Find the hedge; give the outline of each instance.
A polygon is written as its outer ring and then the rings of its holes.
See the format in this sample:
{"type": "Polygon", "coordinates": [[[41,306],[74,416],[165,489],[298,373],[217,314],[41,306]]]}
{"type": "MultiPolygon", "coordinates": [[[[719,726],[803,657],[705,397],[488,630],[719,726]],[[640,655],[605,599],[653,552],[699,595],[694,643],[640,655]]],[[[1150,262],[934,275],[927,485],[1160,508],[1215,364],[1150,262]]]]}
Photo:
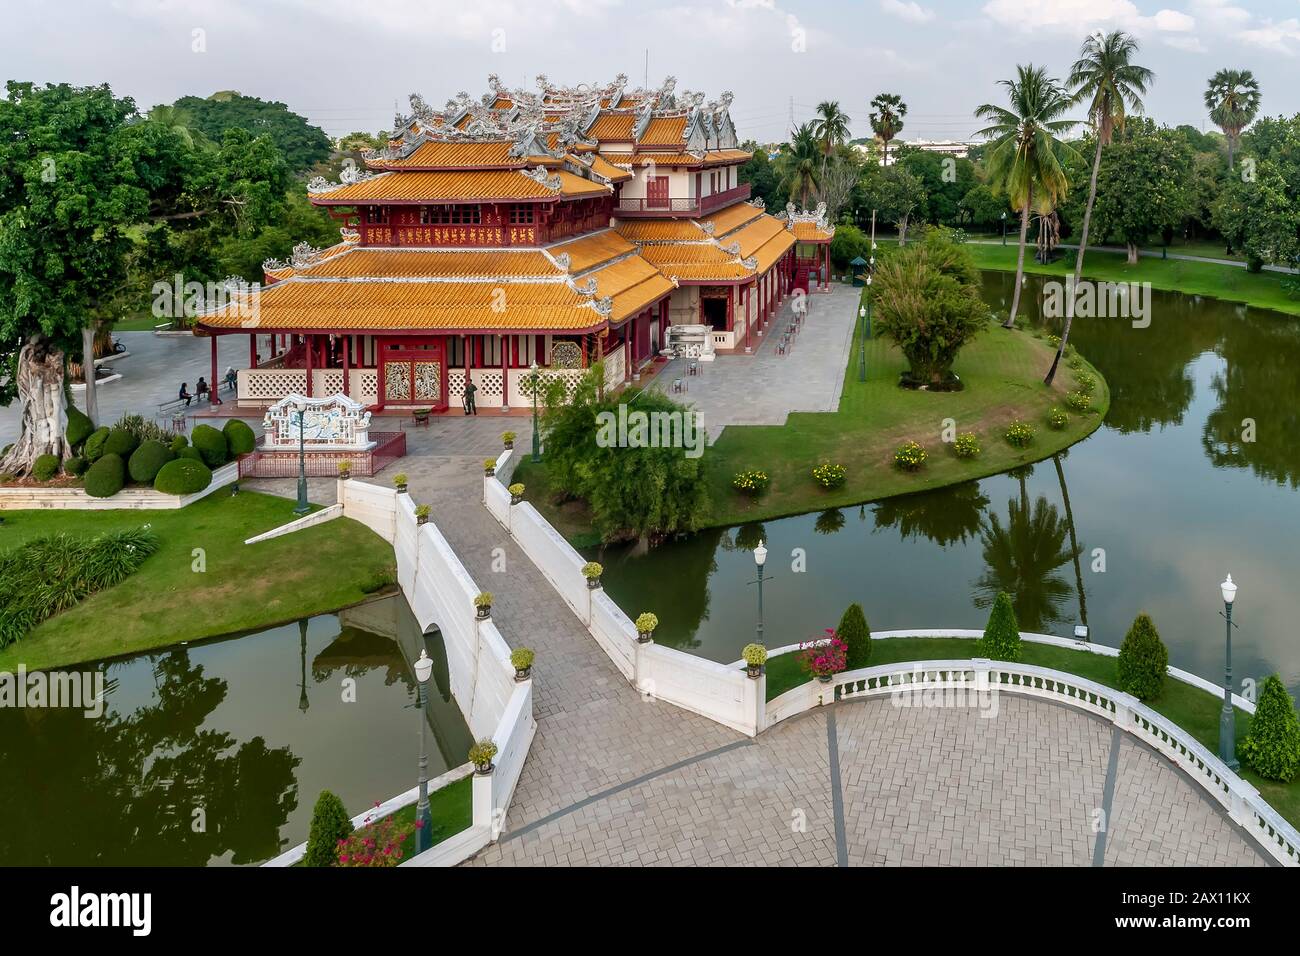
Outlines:
{"type": "Polygon", "coordinates": [[[164,465],[158,473],[154,483],[154,488],[163,493],[175,495],[185,495],[194,494],[204,490],[211,484],[213,478],[212,471],[203,463],[187,457],[180,457],[164,465]]]}
{"type": "Polygon", "coordinates": [[[128,462],[128,470],[132,481],[142,484],[151,485],[164,465],[176,456],[168,447],[155,440],[146,440],[132,454],[128,462]]]}
{"type": "Polygon", "coordinates": [[[187,445],[175,450],[176,457],[196,461],[202,463],[203,459],[201,454],[196,448],[187,445]]]}
{"type": "Polygon", "coordinates": [[[839,623],[837,634],[847,647],[846,658],[846,669],[851,670],[867,666],[869,661],[871,640],[869,628],[862,608],[856,601],[846,609],[839,623]]]}
{"type": "Polygon", "coordinates": [[[251,427],[243,421],[238,419],[230,419],[222,430],[227,442],[229,454],[233,456],[250,453],[255,449],[256,437],[251,427]]]}
{"type": "Polygon", "coordinates": [[[224,464],[228,458],[228,448],[225,436],[222,432],[210,425],[197,425],[193,430],[190,438],[192,446],[198,450],[205,464],[212,468],[216,468],[224,464]]]}
{"type": "Polygon", "coordinates": [[[115,427],[110,430],[110,434],[104,444],[104,453],[117,455],[126,461],[140,444],[139,439],[129,430],[119,427],[115,427]]]}
{"type": "Polygon", "coordinates": [[[125,464],[119,455],[112,453],[106,453],[91,465],[84,478],[84,489],[88,495],[100,498],[108,498],[118,493],[123,487],[125,483],[126,469],[125,464]]]}
{"type": "Polygon", "coordinates": [[[54,478],[59,472],[61,461],[58,455],[51,454],[42,454],[36,458],[33,464],[31,474],[36,481],[47,482],[54,478]]]}
{"type": "Polygon", "coordinates": [[[64,468],[65,472],[73,476],[79,477],[85,474],[90,464],[84,457],[74,456],[64,461],[64,468]]]}
{"type": "Polygon", "coordinates": [[[102,426],[94,431],[86,440],[84,444],[83,455],[89,462],[94,463],[106,452],[104,446],[108,439],[111,431],[107,426],[102,426]]]}
{"type": "Polygon", "coordinates": [[[169,447],[173,452],[178,453],[184,448],[188,447],[189,443],[187,437],[183,434],[176,434],[171,439],[169,447]]]}
{"type": "Polygon", "coordinates": [[[1117,676],[1120,689],[1142,700],[1149,700],[1158,696],[1162,689],[1168,665],[1168,652],[1161,640],[1151,618],[1143,612],[1137,616],[1122,642],[1117,661],[1117,676]]]}
{"type": "Polygon", "coordinates": [[[65,431],[65,437],[70,447],[77,450],[95,431],[95,427],[90,418],[74,406],[69,406],[67,413],[67,427],[65,431]]]}

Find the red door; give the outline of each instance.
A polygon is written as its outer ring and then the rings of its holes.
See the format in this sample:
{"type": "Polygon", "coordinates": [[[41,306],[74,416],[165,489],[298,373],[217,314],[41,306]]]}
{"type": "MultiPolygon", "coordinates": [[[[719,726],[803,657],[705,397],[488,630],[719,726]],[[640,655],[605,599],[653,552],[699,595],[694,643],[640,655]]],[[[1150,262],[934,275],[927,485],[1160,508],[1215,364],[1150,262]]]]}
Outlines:
{"type": "Polygon", "coordinates": [[[669,209],[669,176],[654,176],[647,183],[647,208],[656,209],[669,209]]]}
{"type": "Polygon", "coordinates": [[[380,387],[380,405],[405,405],[443,411],[448,407],[447,392],[447,370],[445,340],[441,338],[390,340],[381,341],[379,351],[380,387]]]}

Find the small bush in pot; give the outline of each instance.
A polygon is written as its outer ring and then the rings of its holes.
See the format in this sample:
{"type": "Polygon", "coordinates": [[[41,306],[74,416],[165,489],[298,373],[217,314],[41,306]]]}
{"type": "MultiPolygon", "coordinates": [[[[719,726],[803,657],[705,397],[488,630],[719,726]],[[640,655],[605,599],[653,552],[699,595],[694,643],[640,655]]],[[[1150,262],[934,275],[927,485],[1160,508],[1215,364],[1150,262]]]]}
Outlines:
{"type": "Polygon", "coordinates": [[[484,471],[485,477],[493,477],[495,473],[496,459],[492,458],[488,458],[484,460],[484,471]]]}
{"type": "Polygon", "coordinates": [[[492,740],[484,738],[478,741],[469,749],[468,760],[473,763],[477,772],[481,774],[490,773],[493,768],[492,761],[499,751],[496,745],[492,740]]]}
{"type": "Polygon", "coordinates": [[[763,645],[755,643],[749,643],[742,650],[742,658],[747,666],[747,675],[751,678],[756,679],[761,675],[763,667],[768,657],[767,650],[763,645]]]}
{"type": "Polygon", "coordinates": [[[515,649],[511,652],[510,659],[512,665],[515,669],[515,678],[517,682],[529,679],[532,665],[535,659],[535,653],[531,648],[521,647],[515,649]]]}
{"type": "Polygon", "coordinates": [[[656,615],[650,612],[642,612],[635,621],[635,627],[638,634],[638,640],[642,643],[646,643],[650,641],[659,623],[656,615]]]}
{"type": "Polygon", "coordinates": [[[504,431],[501,436],[505,449],[512,449],[517,436],[515,432],[511,431],[504,431]]]}
{"type": "Polygon", "coordinates": [[[516,505],[522,503],[525,490],[525,484],[515,482],[507,488],[511,498],[511,504],[516,505]]]}
{"type": "Polygon", "coordinates": [[[480,592],[473,600],[478,619],[486,619],[490,616],[493,599],[492,592],[480,592]]]}
{"type": "Polygon", "coordinates": [[[600,587],[600,580],[603,573],[603,566],[599,563],[594,561],[590,561],[583,565],[581,572],[587,583],[588,588],[593,589],[600,587]]]}
{"type": "Polygon", "coordinates": [[[427,523],[431,510],[429,504],[420,504],[415,507],[414,512],[418,525],[422,525],[427,523]]]}
{"type": "Polygon", "coordinates": [[[352,463],[353,462],[346,460],[338,462],[338,477],[345,480],[350,478],[352,463]]]}
{"type": "Polygon", "coordinates": [[[825,683],[829,682],[835,673],[845,670],[847,662],[847,646],[839,637],[834,629],[826,628],[826,639],[801,644],[800,662],[805,670],[819,681],[825,683]]]}
{"type": "Polygon", "coordinates": [[[399,472],[393,476],[394,483],[397,493],[402,494],[407,493],[408,483],[408,477],[406,473],[399,472]]]}

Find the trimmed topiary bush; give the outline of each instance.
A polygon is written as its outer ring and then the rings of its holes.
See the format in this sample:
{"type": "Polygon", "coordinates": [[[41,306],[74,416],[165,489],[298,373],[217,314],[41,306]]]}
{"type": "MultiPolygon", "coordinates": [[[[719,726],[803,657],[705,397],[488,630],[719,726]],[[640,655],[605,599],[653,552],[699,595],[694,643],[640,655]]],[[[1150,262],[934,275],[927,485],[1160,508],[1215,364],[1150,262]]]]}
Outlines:
{"type": "Polygon", "coordinates": [[[1265,778],[1286,782],[1293,780],[1300,772],[1300,719],[1293,702],[1279,676],[1275,673],[1266,678],[1260,685],[1255,714],[1251,718],[1248,735],[1239,746],[1242,760],[1265,778]]]}
{"type": "Polygon", "coordinates": [[[1012,662],[1019,661],[1021,650],[1021,640],[1016,617],[1010,596],[1005,592],[999,592],[994,602],[984,634],[978,645],[979,654],[989,659],[1012,662]]]}
{"type": "Polygon", "coordinates": [[[847,646],[846,659],[846,668],[850,670],[867,666],[869,661],[871,641],[869,628],[863,610],[857,602],[849,605],[842,617],[836,632],[847,646]]]}
{"type": "Polygon", "coordinates": [[[124,460],[128,460],[130,456],[138,447],[140,442],[136,435],[124,428],[115,427],[110,430],[109,435],[104,444],[104,454],[116,454],[124,460]]]}
{"type": "Polygon", "coordinates": [[[65,432],[65,437],[70,447],[77,449],[94,433],[95,427],[90,418],[74,406],[69,405],[67,412],[67,426],[65,432]]]}
{"type": "Polygon", "coordinates": [[[198,425],[193,429],[190,440],[193,447],[198,450],[205,464],[210,468],[215,468],[224,464],[228,459],[228,447],[226,439],[222,432],[209,425],[198,425]]]}
{"type": "Polygon", "coordinates": [[[175,450],[176,457],[195,461],[203,463],[203,458],[199,451],[193,447],[187,445],[175,450]]]}
{"type": "Polygon", "coordinates": [[[181,449],[189,447],[189,442],[187,437],[183,434],[176,434],[170,439],[169,446],[170,450],[176,453],[180,453],[181,449]]]}
{"type": "Polygon", "coordinates": [[[211,484],[213,477],[212,472],[205,463],[186,457],[179,457],[163,465],[158,472],[154,482],[154,488],[163,493],[175,495],[185,495],[194,494],[204,490],[211,484]]]}
{"type": "Polygon", "coordinates": [[[31,475],[34,480],[41,482],[47,482],[54,478],[59,472],[61,462],[59,456],[52,454],[44,454],[37,457],[32,466],[31,475]]]}
{"type": "Polygon", "coordinates": [[[128,462],[128,472],[132,481],[142,484],[152,485],[162,467],[174,458],[175,454],[166,446],[155,440],[149,440],[142,443],[132,454],[128,462]]]}
{"type": "Polygon", "coordinates": [[[64,462],[64,469],[67,474],[77,477],[84,475],[90,464],[85,458],[78,456],[74,456],[64,462]]]}
{"type": "Polygon", "coordinates": [[[1168,665],[1168,654],[1150,617],[1143,613],[1138,615],[1127,633],[1121,646],[1117,662],[1117,677],[1120,688],[1142,700],[1149,700],[1157,697],[1162,689],[1168,665]]]}
{"type": "Polygon", "coordinates": [[[83,451],[83,455],[88,462],[95,463],[105,452],[105,446],[110,434],[110,429],[105,426],[97,429],[85,440],[83,451]]]}
{"type": "Polygon", "coordinates": [[[255,449],[256,438],[252,428],[242,420],[232,419],[225,424],[222,431],[226,439],[229,456],[233,456],[250,453],[255,449]]]}
{"type": "Polygon", "coordinates": [[[89,467],[84,478],[84,489],[88,495],[100,498],[108,498],[118,493],[125,484],[126,470],[125,463],[119,455],[112,453],[105,453],[89,467]]]}
{"type": "Polygon", "coordinates": [[[308,867],[330,867],[337,863],[339,842],[346,839],[354,830],[341,799],[328,790],[322,790],[314,807],[307,845],[302,865],[308,867]]]}

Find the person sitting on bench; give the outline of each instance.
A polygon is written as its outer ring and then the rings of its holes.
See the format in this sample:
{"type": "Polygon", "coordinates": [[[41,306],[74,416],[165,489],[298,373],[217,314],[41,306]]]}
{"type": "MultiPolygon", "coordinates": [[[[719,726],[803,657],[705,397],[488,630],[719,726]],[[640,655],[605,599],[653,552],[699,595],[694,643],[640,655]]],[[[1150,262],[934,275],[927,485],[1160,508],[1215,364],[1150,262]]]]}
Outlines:
{"type": "Polygon", "coordinates": [[[202,400],[209,397],[209,387],[204,378],[200,377],[197,382],[196,389],[196,397],[200,400],[202,400]]]}
{"type": "Polygon", "coordinates": [[[184,401],[185,406],[189,407],[192,397],[188,390],[188,384],[183,382],[179,389],[178,400],[184,401]]]}
{"type": "Polygon", "coordinates": [[[233,367],[228,367],[225,374],[224,379],[227,389],[233,393],[236,389],[237,385],[237,374],[233,367]]]}

